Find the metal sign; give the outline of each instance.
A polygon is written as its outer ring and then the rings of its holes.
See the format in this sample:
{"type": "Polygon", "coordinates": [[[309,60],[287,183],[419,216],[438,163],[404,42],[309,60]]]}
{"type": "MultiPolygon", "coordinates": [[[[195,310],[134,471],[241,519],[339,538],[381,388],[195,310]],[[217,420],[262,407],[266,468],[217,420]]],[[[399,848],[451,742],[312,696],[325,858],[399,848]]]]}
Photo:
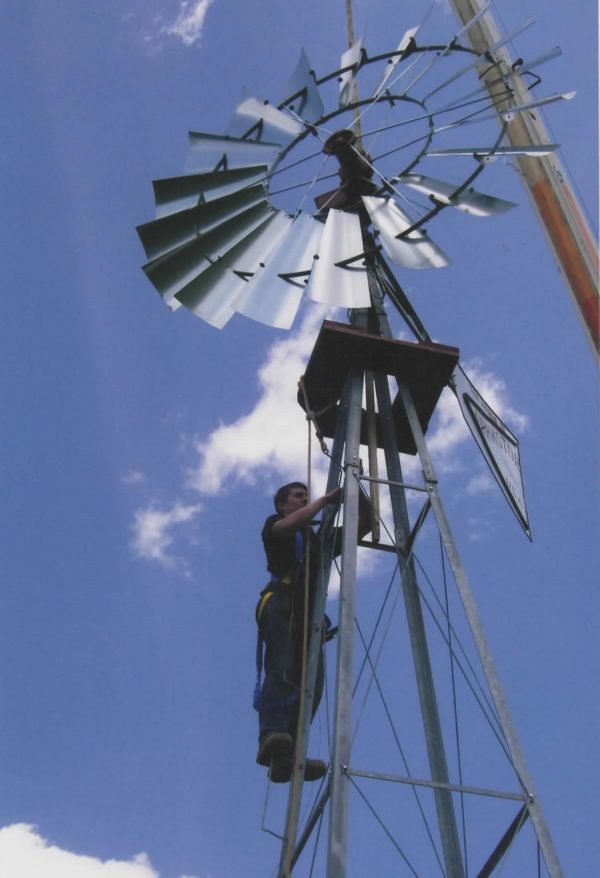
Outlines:
{"type": "Polygon", "coordinates": [[[526,506],[518,440],[485,401],[459,365],[454,372],[452,380],[462,413],[472,434],[492,472],[527,536],[531,541],[531,535],[526,506]]]}

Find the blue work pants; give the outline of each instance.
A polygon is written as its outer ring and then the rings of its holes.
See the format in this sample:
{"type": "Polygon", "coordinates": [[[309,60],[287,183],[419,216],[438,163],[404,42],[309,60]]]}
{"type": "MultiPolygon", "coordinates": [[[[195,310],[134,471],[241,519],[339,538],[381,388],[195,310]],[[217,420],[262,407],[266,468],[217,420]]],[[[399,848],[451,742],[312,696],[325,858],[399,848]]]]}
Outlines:
{"type": "MultiPolygon", "coordinates": [[[[265,673],[258,710],[260,737],[272,731],[289,733],[295,739],[298,716],[302,661],[302,620],[292,618],[290,595],[277,589],[266,602],[261,613],[260,627],[265,647],[264,669],[265,673]]],[[[313,707],[313,719],[321,699],[324,677],[323,664],[323,651],[321,647],[318,666],[313,707]]]]}

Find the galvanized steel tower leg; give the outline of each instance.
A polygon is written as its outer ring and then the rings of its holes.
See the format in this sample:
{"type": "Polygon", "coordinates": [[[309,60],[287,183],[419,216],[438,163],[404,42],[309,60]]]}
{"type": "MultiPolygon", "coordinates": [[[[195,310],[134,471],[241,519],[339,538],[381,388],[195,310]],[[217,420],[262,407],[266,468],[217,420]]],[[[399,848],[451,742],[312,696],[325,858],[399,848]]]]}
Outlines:
{"type": "MultiPolygon", "coordinates": [[[[280,878],[288,878],[297,855],[296,848],[297,829],[299,820],[299,811],[297,804],[302,794],[303,779],[302,772],[307,755],[310,728],[312,716],[318,665],[323,641],[323,625],[335,534],[334,521],[337,509],[327,506],[323,514],[320,537],[321,543],[319,554],[320,566],[317,576],[307,655],[304,708],[298,743],[302,754],[299,776],[293,778],[290,790],[285,829],[280,860],[279,873],[280,878]]],[[[336,488],[342,467],[342,459],[345,441],[348,404],[348,392],[342,398],[337,420],[328,476],[327,493],[336,488]]]]}
{"type": "MultiPolygon", "coordinates": [[[[449,777],[432,670],[414,564],[412,556],[402,570],[402,579],[404,599],[428,755],[432,780],[448,784],[449,777]]],[[[395,532],[395,541],[401,552],[406,549],[411,528],[404,489],[398,486],[403,480],[397,440],[393,418],[388,376],[380,373],[375,378],[376,388],[388,478],[391,483],[390,494],[395,532]]],[[[463,878],[464,869],[451,791],[437,788],[434,793],[446,873],[449,878],[463,878]]],[[[381,290],[370,266],[369,281],[376,323],[382,335],[388,337],[392,335],[382,299],[381,290]]]]}
{"type": "Polygon", "coordinates": [[[562,878],[563,874],[541,807],[534,792],[532,781],[526,763],[506,702],[503,690],[495,668],[467,577],[461,562],[443,506],[437,490],[437,480],[431,459],[409,389],[403,381],[398,380],[399,390],[421,462],[433,511],[435,515],[440,533],[475,642],[516,773],[525,793],[530,816],[549,874],[553,878],[562,878]]]}
{"type": "Polygon", "coordinates": [[[348,769],[351,751],[352,721],[353,653],[357,556],[358,507],[359,500],[360,436],[362,408],[363,373],[354,367],[348,378],[349,385],[345,456],[344,462],[345,470],[341,572],[341,583],[339,601],[339,621],[332,764],[329,836],[327,878],[345,878],[346,872],[348,821],[348,769]]]}
{"type": "MultiPolygon", "coordinates": [[[[432,780],[445,784],[450,783],[435,689],[420,598],[413,561],[411,557],[401,568],[403,591],[423,724],[432,780]]],[[[391,482],[390,493],[395,531],[395,539],[401,553],[405,550],[410,532],[410,526],[404,489],[396,486],[403,481],[396,436],[392,415],[388,377],[379,373],[376,377],[377,396],[381,420],[388,478],[391,482]]],[[[447,878],[463,878],[464,870],[451,792],[445,789],[435,788],[435,800],[447,878]]]]}

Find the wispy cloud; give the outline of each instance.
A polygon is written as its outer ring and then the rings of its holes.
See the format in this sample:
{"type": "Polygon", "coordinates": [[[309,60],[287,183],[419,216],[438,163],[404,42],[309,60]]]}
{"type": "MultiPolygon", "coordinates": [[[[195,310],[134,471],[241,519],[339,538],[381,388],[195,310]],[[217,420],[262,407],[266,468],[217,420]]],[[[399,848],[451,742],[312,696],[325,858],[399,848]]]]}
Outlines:
{"type": "Polygon", "coordinates": [[[202,511],[203,507],[200,503],[186,505],[178,501],[168,508],[160,508],[153,504],[137,510],[134,517],[131,547],[136,556],[148,560],[157,562],[166,568],[179,570],[185,574],[187,570],[187,563],[174,552],[175,536],[173,532],[179,526],[189,523],[202,511]]]}
{"type": "Polygon", "coordinates": [[[201,42],[207,12],[214,0],[181,0],[178,14],[172,23],[163,27],[161,31],[165,36],[178,38],[186,46],[192,46],[201,42]]]}
{"type": "Polygon", "coordinates": [[[146,475],[140,470],[133,469],[128,471],[121,476],[121,480],[122,484],[127,485],[131,485],[142,484],[146,482],[146,475]]]}
{"type": "Polygon", "coordinates": [[[2,874],[8,878],[17,878],[17,876],[35,876],[35,878],[160,878],[159,874],[154,868],[145,853],[138,854],[128,861],[112,860],[102,861],[96,858],[66,851],[52,844],[41,836],[35,826],[24,824],[14,824],[0,829],[0,861],[3,866],[2,874]]]}
{"type": "MultiPolygon", "coordinates": [[[[203,494],[216,494],[238,483],[255,484],[261,476],[269,485],[274,477],[283,480],[303,477],[307,467],[307,438],[306,419],[297,402],[297,383],[303,373],[315,339],[317,328],[324,316],[321,308],[310,308],[298,331],[272,345],[258,374],[260,397],[252,411],[230,424],[222,424],[206,438],[197,440],[198,465],[189,472],[188,485],[203,494]]],[[[317,460],[315,466],[321,478],[326,469],[326,462],[317,460]]]]}
{"type": "MultiPolygon", "coordinates": [[[[457,399],[450,390],[446,389],[443,393],[438,404],[434,429],[427,437],[429,449],[435,458],[438,469],[442,472],[456,471],[457,466],[456,452],[459,446],[471,438],[470,432],[461,412],[457,399]]],[[[499,376],[484,368],[480,360],[473,360],[463,366],[470,379],[488,404],[503,421],[518,433],[522,433],[529,426],[529,418],[524,414],[516,410],[509,400],[508,391],[505,383],[499,376]]]]}
{"type": "MultiPolygon", "coordinates": [[[[305,477],[307,464],[307,428],[305,416],[297,401],[297,384],[306,367],[320,323],[326,314],[325,309],[310,307],[296,332],[275,342],[266,352],[264,361],[258,372],[259,397],[254,407],[231,423],[222,423],[210,434],[189,440],[196,462],[187,470],[184,487],[206,497],[230,491],[240,484],[258,485],[267,492],[286,481],[305,477]]],[[[461,479],[464,494],[473,495],[492,489],[494,484],[483,463],[474,473],[463,452],[467,444],[473,441],[454,395],[447,388],[442,395],[427,438],[439,474],[452,474],[461,479]]],[[[131,545],[135,555],[188,574],[188,564],[177,554],[176,537],[183,546],[185,528],[202,509],[201,503],[189,504],[179,501],[168,507],[150,503],[136,511],[131,545]]],[[[502,380],[477,360],[466,366],[469,376],[496,413],[512,427],[521,431],[527,427],[529,420],[510,403],[506,386],[502,380]]],[[[312,473],[314,497],[323,491],[326,480],[329,461],[313,441],[312,473]]],[[[417,457],[403,457],[404,478],[419,479],[420,464],[417,457]]],[[[389,523],[390,511],[387,492],[382,491],[382,518],[389,523]]],[[[141,478],[133,469],[128,475],[129,483],[135,483],[141,478]]],[[[385,473],[385,464],[380,453],[380,472],[385,473]]],[[[484,534],[480,525],[477,534],[484,534]]]]}
{"type": "MultiPolygon", "coordinates": [[[[298,331],[282,341],[277,341],[269,350],[258,375],[260,395],[254,409],[230,424],[222,424],[207,437],[196,441],[198,464],[189,473],[188,486],[205,495],[216,494],[238,483],[255,484],[261,480],[271,487],[274,479],[284,480],[301,477],[306,468],[307,445],[305,417],[296,400],[297,381],[304,371],[323,312],[312,308],[307,314],[298,331]]],[[[459,454],[461,446],[472,439],[454,395],[446,389],[440,399],[428,438],[428,445],[440,473],[456,472],[464,467],[459,454]]],[[[525,430],[529,419],[510,404],[505,383],[476,360],[467,365],[468,375],[489,404],[499,416],[518,431],[525,430]]],[[[412,476],[421,468],[417,457],[404,459],[405,475],[412,476]]],[[[324,482],[328,459],[316,457],[317,481],[324,482]]],[[[480,480],[477,484],[471,480],[471,492],[482,489],[484,482],[480,480]]]]}
{"type": "Polygon", "coordinates": [[[495,490],[495,482],[489,471],[481,471],[473,476],[469,481],[466,487],[466,493],[472,496],[495,490]]]}

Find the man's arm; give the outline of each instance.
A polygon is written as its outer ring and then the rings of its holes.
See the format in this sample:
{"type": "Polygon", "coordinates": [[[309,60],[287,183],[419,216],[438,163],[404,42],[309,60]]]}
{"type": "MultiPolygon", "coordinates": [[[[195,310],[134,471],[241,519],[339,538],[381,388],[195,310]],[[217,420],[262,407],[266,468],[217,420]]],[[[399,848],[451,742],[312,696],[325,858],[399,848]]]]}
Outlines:
{"type": "Polygon", "coordinates": [[[273,536],[280,537],[288,536],[292,532],[304,526],[309,525],[315,515],[319,513],[324,506],[337,503],[341,497],[342,489],[339,487],[330,492],[300,508],[275,522],[272,527],[271,532],[273,536]]]}

